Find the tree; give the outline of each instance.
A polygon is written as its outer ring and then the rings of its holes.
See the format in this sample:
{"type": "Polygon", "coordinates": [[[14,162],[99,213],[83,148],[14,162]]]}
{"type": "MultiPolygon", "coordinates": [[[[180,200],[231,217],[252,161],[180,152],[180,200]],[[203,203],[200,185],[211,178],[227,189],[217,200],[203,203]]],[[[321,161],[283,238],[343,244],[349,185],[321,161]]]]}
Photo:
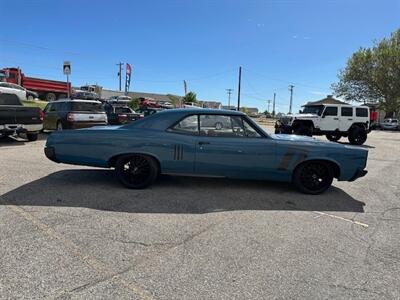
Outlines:
{"type": "Polygon", "coordinates": [[[133,99],[130,101],[129,101],[128,105],[131,109],[135,110],[139,108],[140,99],[139,98],[135,98],[133,99]]]}
{"type": "Polygon", "coordinates": [[[391,38],[385,38],[379,42],[375,42],[374,46],[370,48],[361,48],[352,55],[344,69],[340,71],[338,76],[339,82],[331,86],[337,96],[342,96],[345,100],[362,102],[367,101],[378,103],[380,108],[384,109],[389,114],[400,114],[400,29],[399,29],[391,34],[391,38]]]}
{"type": "Polygon", "coordinates": [[[193,104],[198,102],[197,99],[196,93],[192,92],[188,92],[183,98],[183,102],[186,103],[188,103],[193,104]]]}
{"type": "Polygon", "coordinates": [[[170,94],[167,94],[167,96],[170,100],[172,104],[174,107],[179,106],[180,98],[180,97],[170,94]]]}

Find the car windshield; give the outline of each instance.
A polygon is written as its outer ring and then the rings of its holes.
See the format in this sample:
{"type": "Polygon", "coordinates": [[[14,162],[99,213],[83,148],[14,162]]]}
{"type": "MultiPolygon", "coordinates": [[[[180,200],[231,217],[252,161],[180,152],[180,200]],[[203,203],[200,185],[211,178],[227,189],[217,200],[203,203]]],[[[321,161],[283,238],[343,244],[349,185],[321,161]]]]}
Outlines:
{"type": "Polygon", "coordinates": [[[302,112],[302,113],[307,114],[305,113],[314,114],[321,115],[323,110],[323,106],[321,105],[315,105],[313,106],[305,106],[302,112]]]}
{"type": "Polygon", "coordinates": [[[71,110],[74,111],[83,111],[100,112],[104,111],[104,109],[101,103],[93,102],[73,102],[71,106],[71,110]]]}

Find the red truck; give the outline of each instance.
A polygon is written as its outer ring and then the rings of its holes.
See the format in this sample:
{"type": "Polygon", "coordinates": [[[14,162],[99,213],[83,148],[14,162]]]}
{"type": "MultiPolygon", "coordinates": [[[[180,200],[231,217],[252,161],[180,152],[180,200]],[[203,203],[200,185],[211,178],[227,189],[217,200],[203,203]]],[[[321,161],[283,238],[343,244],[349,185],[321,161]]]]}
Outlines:
{"type": "Polygon", "coordinates": [[[44,79],[29,77],[25,76],[19,68],[3,68],[0,72],[3,76],[2,80],[8,82],[18,84],[27,89],[38,93],[40,98],[44,99],[48,101],[53,101],[59,98],[66,98],[69,89],[71,92],[71,84],[66,82],[44,79]]]}

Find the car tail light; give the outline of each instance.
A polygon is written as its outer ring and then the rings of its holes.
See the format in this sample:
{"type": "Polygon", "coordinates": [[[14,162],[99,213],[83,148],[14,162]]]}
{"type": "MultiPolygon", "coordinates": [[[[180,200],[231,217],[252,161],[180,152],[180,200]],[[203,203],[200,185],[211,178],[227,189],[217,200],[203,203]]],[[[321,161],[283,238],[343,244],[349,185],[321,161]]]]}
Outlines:
{"type": "Polygon", "coordinates": [[[41,110],[39,110],[39,119],[43,122],[44,118],[44,114],[45,115],[43,111],[41,110]]]}
{"type": "Polygon", "coordinates": [[[144,116],[145,115],[141,114],[140,113],[139,118],[144,118],[144,116]]]}
{"type": "Polygon", "coordinates": [[[72,113],[68,113],[67,116],[67,121],[71,122],[75,121],[75,115],[72,113]]]}

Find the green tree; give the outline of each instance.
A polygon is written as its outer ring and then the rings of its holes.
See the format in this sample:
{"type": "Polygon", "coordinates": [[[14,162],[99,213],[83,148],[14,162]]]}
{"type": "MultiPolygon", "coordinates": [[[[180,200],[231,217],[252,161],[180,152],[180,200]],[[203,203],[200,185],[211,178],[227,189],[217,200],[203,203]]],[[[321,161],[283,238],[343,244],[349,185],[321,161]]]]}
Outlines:
{"type": "Polygon", "coordinates": [[[369,48],[361,48],[352,55],[344,69],[340,71],[338,77],[340,82],[331,85],[336,95],[344,97],[345,100],[362,102],[367,101],[378,103],[380,107],[390,114],[400,114],[400,29],[391,34],[391,38],[385,38],[379,42],[375,42],[374,46],[369,48]]]}
{"type": "Polygon", "coordinates": [[[128,105],[131,109],[136,110],[139,108],[140,99],[139,98],[135,98],[133,99],[130,101],[129,101],[128,105]]]}
{"type": "Polygon", "coordinates": [[[170,94],[167,94],[167,96],[170,100],[173,106],[175,106],[175,107],[179,105],[180,101],[180,97],[170,94]]]}
{"type": "Polygon", "coordinates": [[[192,92],[188,92],[183,98],[183,102],[186,103],[188,103],[193,104],[199,102],[197,101],[197,97],[196,93],[192,92]]]}

